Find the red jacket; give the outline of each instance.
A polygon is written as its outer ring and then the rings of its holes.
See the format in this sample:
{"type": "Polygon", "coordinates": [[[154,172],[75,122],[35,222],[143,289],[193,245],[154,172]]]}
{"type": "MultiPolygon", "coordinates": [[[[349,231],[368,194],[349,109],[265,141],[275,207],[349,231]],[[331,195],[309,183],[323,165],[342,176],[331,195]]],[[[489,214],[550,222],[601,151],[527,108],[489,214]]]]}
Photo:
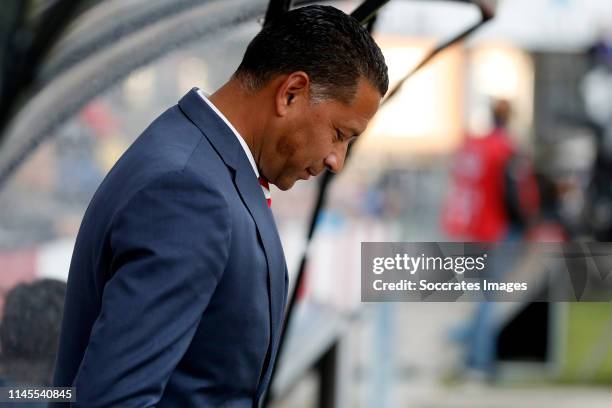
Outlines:
{"type": "Polygon", "coordinates": [[[488,136],[481,138],[469,137],[459,152],[452,173],[450,192],[444,206],[442,221],[443,227],[447,234],[455,239],[490,242],[501,240],[507,232],[508,226],[508,217],[504,200],[504,173],[507,162],[515,151],[505,130],[501,129],[494,129],[488,136]]]}

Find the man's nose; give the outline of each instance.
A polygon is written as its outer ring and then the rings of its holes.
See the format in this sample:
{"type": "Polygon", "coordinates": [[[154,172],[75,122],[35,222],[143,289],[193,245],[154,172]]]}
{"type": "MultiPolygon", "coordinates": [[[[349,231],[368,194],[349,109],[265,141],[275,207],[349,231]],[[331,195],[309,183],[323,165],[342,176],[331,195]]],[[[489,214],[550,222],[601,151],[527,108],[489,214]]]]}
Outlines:
{"type": "Polygon", "coordinates": [[[347,150],[348,146],[348,143],[341,143],[326,157],[324,162],[327,168],[334,173],[338,173],[342,171],[346,157],[347,150]]]}

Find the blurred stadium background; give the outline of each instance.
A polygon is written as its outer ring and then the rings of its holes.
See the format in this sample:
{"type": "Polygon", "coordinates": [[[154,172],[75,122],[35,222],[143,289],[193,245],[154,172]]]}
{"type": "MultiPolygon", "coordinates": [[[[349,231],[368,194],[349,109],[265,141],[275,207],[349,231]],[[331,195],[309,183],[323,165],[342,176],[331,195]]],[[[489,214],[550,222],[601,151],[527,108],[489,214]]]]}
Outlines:
{"type": "MultiPolygon", "coordinates": [[[[467,138],[477,138],[492,129],[491,104],[498,99],[508,101],[512,112],[507,128],[513,144],[528,158],[541,187],[537,218],[521,226],[518,240],[544,225],[552,240],[608,241],[612,230],[612,65],[612,3],[608,0],[499,0],[494,20],[460,43],[445,50],[409,80],[376,117],[354,148],[345,171],[332,181],[311,242],[306,237],[319,190],[318,182],[299,183],[288,193],[273,189],[274,211],[291,275],[295,277],[305,250],[309,257],[271,392],[271,407],[612,407],[612,306],[608,303],[519,303],[497,314],[485,334],[494,345],[491,372],[472,365],[466,356],[477,351],[466,341],[465,332],[479,318],[478,303],[361,303],[360,298],[360,245],[362,241],[446,241],[452,239],[441,222],[452,189],[457,155],[467,138]]],[[[195,85],[210,93],[227,80],[240,60],[247,43],[259,29],[268,1],[83,1],[78,10],[61,9],[63,1],[33,1],[4,1],[0,6],[0,47],[2,111],[0,134],[0,314],[6,297],[15,287],[43,279],[66,280],[74,240],[86,206],[105,173],[148,123],[195,85]],[[57,9],[75,18],[67,21],[49,51],[31,60],[22,52],[57,9]],[[14,92],[16,78],[26,85],[14,92]],[[37,62],[30,75],[22,69],[37,62]]],[[[481,18],[478,9],[468,1],[394,0],[381,8],[371,28],[387,59],[392,84],[405,75],[430,49],[481,18]]],[[[0,350],[3,380],[11,381],[6,350],[0,350]]],[[[349,13],[359,5],[358,1],[327,1],[349,13]]],[[[57,334],[49,328],[39,336],[47,339],[57,334]]]]}

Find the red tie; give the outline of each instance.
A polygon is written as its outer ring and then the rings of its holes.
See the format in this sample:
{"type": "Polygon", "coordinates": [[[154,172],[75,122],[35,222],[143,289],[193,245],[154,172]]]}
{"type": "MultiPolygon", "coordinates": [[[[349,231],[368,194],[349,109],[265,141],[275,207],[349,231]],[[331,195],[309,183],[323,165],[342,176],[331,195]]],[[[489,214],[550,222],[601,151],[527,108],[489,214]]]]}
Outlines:
{"type": "Polygon", "coordinates": [[[264,195],[267,201],[268,207],[271,207],[271,203],[272,203],[268,180],[263,177],[260,176],[259,179],[258,179],[264,193],[264,195]]]}

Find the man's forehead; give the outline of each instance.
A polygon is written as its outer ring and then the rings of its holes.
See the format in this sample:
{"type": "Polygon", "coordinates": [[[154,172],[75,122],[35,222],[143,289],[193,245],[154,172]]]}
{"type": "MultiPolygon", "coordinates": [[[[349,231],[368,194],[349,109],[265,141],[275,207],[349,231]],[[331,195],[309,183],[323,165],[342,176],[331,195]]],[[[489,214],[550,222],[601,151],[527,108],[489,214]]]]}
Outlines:
{"type": "Polygon", "coordinates": [[[345,126],[355,134],[359,134],[363,132],[367,126],[368,123],[377,111],[379,107],[382,98],[377,90],[366,81],[359,84],[355,97],[351,104],[347,107],[345,104],[346,114],[344,118],[345,126]]]}

